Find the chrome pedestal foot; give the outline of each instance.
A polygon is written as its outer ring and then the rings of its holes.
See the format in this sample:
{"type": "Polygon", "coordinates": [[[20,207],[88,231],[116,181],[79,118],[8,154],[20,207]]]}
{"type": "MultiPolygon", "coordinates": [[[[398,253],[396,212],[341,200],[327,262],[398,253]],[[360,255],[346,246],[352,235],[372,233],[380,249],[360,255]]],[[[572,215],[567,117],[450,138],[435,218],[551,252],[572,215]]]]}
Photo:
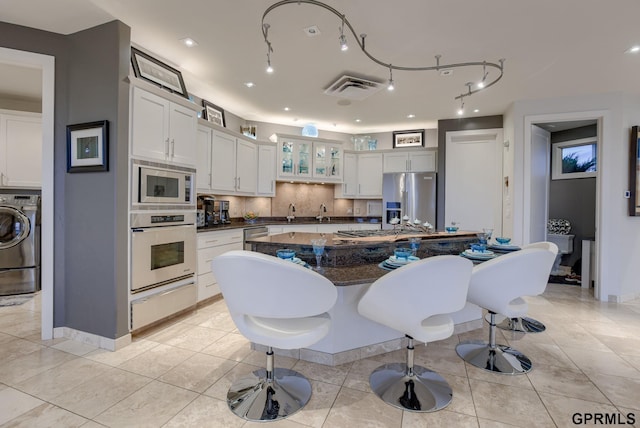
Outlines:
{"type": "Polygon", "coordinates": [[[461,342],[456,348],[457,354],[465,361],[474,366],[491,372],[505,374],[523,374],[528,372],[532,369],[532,364],[528,357],[516,350],[504,345],[496,345],[492,348],[489,344],[480,341],[461,342]]]}
{"type": "Polygon", "coordinates": [[[509,330],[517,332],[532,333],[537,333],[545,331],[546,329],[545,325],[539,321],[531,318],[525,317],[520,318],[507,318],[496,326],[499,328],[505,330],[509,330]]]}
{"type": "Polygon", "coordinates": [[[296,371],[276,367],[272,372],[273,379],[269,380],[265,369],[256,370],[252,374],[237,381],[230,388],[227,395],[227,402],[232,412],[241,418],[252,421],[263,421],[283,419],[300,410],[309,400],[311,396],[311,384],[305,377],[296,371]]]}
{"type": "Polygon", "coordinates": [[[447,406],[452,401],[452,390],[444,378],[438,374],[421,366],[413,366],[413,375],[407,375],[407,364],[399,363],[392,363],[378,367],[370,376],[370,385],[373,392],[385,402],[399,409],[420,412],[431,412],[439,410],[447,406]]]}

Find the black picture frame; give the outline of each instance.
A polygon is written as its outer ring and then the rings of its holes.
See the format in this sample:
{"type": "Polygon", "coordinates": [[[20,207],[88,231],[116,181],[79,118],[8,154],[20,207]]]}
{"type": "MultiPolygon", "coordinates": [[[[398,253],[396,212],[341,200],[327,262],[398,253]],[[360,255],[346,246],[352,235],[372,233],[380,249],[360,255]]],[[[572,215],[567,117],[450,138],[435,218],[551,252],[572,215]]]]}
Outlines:
{"type": "Polygon", "coordinates": [[[628,212],[629,216],[640,216],[640,126],[634,126],[631,128],[629,158],[629,191],[628,212]]]}
{"type": "Polygon", "coordinates": [[[393,148],[424,147],[425,141],[425,129],[419,130],[395,131],[393,133],[393,148]]]}
{"type": "Polygon", "coordinates": [[[104,120],[94,122],[70,125],[67,126],[67,173],[108,171],[108,148],[109,144],[108,137],[108,120],[104,120]]]}
{"type": "Polygon", "coordinates": [[[226,127],[224,110],[220,107],[204,99],[203,98],[202,103],[203,107],[204,119],[208,121],[216,124],[223,127],[226,127]]]}
{"type": "Polygon", "coordinates": [[[175,93],[189,99],[189,97],[182,75],[180,71],[133,47],[131,49],[131,59],[135,76],[155,84],[173,93],[175,93]]]}

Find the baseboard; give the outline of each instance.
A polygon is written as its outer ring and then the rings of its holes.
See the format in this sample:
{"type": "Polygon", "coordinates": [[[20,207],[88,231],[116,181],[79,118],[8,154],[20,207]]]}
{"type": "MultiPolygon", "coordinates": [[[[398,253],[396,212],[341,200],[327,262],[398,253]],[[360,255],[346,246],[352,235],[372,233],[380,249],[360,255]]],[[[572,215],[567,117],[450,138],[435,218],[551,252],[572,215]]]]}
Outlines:
{"type": "Polygon", "coordinates": [[[131,343],[131,334],[127,334],[116,339],[112,339],[74,329],[67,327],[56,327],[54,330],[54,338],[65,338],[83,343],[89,345],[112,351],[115,351],[123,348],[131,343]]]}

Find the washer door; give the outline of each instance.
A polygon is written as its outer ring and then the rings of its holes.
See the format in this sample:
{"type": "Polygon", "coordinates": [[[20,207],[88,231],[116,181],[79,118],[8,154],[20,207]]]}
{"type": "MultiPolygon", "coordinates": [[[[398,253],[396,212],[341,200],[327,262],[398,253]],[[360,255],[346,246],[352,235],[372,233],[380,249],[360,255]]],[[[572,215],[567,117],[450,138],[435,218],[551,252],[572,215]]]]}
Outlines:
{"type": "Polygon", "coordinates": [[[29,219],[19,210],[15,208],[6,206],[0,206],[0,250],[6,249],[16,246],[29,236],[31,228],[29,219]]]}

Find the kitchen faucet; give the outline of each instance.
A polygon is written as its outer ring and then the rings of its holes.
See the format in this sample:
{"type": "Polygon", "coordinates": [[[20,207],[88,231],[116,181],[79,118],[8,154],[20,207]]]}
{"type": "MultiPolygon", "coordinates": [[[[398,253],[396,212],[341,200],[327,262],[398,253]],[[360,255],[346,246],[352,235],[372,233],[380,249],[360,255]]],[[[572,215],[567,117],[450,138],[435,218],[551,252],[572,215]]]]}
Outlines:
{"type": "Polygon", "coordinates": [[[296,211],[295,206],[293,203],[290,203],[288,209],[288,213],[286,217],[286,218],[289,223],[296,218],[294,214],[295,212],[296,211]]]}
{"type": "MultiPolygon", "coordinates": [[[[319,220],[319,222],[322,222],[323,218],[325,218],[324,213],[328,212],[327,211],[326,206],[323,202],[320,206],[319,213],[319,215],[315,218],[319,220]]],[[[330,217],[326,216],[327,220],[330,221],[330,217]]]]}

